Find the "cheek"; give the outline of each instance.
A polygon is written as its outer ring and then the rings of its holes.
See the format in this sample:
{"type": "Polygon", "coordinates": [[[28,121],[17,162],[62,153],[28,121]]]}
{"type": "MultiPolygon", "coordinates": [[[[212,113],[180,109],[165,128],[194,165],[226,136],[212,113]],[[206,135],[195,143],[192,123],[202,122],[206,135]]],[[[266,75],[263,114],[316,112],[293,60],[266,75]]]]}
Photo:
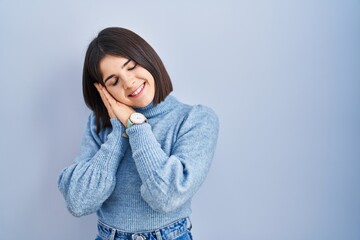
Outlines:
{"type": "Polygon", "coordinates": [[[124,92],[120,89],[116,87],[110,87],[112,88],[108,88],[108,91],[115,99],[116,100],[120,102],[123,102],[125,99],[124,92]]]}
{"type": "Polygon", "coordinates": [[[149,81],[149,86],[150,84],[152,88],[155,88],[155,82],[151,75],[150,75],[148,79],[149,79],[148,83],[149,81]]]}

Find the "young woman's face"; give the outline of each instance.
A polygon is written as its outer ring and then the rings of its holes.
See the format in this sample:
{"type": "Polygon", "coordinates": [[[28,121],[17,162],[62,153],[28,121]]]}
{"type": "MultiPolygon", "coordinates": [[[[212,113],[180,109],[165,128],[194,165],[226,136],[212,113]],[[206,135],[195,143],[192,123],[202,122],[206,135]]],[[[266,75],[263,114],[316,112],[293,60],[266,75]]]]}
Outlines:
{"type": "Polygon", "coordinates": [[[118,101],[132,107],[145,107],[153,101],[155,93],[155,82],[153,76],[144,68],[135,62],[125,57],[106,55],[100,62],[100,69],[103,81],[109,93],[118,101]]]}

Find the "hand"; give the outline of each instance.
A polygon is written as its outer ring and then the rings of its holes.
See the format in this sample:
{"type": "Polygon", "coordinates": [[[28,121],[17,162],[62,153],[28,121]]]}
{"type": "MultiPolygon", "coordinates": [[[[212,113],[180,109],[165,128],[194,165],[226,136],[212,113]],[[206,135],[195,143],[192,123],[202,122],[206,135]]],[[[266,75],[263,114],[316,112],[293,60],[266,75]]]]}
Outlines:
{"type": "Polygon", "coordinates": [[[105,106],[106,107],[109,114],[110,118],[118,118],[125,127],[126,127],[126,123],[129,118],[131,114],[135,112],[134,109],[114,99],[106,89],[100,84],[95,82],[95,86],[98,91],[105,106]]]}

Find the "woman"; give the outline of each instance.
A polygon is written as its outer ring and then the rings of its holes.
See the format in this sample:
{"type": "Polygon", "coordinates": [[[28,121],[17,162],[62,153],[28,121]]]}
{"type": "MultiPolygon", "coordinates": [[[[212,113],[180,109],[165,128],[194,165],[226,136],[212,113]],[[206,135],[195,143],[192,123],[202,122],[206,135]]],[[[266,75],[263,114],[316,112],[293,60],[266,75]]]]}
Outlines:
{"type": "Polygon", "coordinates": [[[190,218],[192,198],[203,182],[209,170],[215,149],[219,127],[217,115],[209,108],[202,105],[189,106],[180,102],[170,94],[172,87],[169,75],[158,55],[148,43],[132,31],[122,28],[106,28],[91,42],[86,53],[83,71],[83,93],[86,104],[92,111],[89,117],[79,153],[73,164],[62,171],[58,181],[58,187],[64,197],[69,211],[75,216],[81,216],[97,212],[98,219],[98,239],[129,239],[133,240],[156,239],[192,239],[190,218]]]}

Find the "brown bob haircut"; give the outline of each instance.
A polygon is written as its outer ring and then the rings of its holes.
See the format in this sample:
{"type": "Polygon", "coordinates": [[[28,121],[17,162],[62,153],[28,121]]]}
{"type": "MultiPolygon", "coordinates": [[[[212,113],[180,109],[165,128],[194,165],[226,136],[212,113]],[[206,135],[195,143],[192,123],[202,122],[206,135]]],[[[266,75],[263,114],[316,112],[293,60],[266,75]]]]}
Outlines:
{"type": "Polygon", "coordinates": [[[155,95],[153,101],[154,106],[163,101],[170,93],[173,89],[170,77],[167,72],[164,65],[156,52],[145,40],[135,33],[127,29],[118,27],[109,27],[111,28],[106,28],[99,32],[98,36],[92,40],[88,47],[84,61],[82,85],[83,89],[83,94],[86,105],[94,112],[96,119],[97,133],[103,128],[111,126],[109,114],[97,90],[93,84],[97,82],[104,85],[99,67],[100,62],[106,55],[119,56],[131,59],[151,73],[155,82],[155,95]]]}

